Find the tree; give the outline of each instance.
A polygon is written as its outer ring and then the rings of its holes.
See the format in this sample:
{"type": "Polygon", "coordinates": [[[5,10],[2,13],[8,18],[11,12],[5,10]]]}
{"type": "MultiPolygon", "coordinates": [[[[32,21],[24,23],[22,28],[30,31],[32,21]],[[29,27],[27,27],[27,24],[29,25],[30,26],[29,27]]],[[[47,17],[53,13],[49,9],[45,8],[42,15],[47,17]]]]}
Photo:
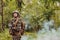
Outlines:
{"type": "Polygon", "coordinates": [[[18,10],[20,10],[20,13],[22,8],[23,3],[24,5],[23,0],[16,0],[18,10]]]}
{"type": "Polygon", "coordinates": [[[0,13],[2,17],[2,32],[4,30],[3,23],[3,0],[0,0],[0,13]]]}

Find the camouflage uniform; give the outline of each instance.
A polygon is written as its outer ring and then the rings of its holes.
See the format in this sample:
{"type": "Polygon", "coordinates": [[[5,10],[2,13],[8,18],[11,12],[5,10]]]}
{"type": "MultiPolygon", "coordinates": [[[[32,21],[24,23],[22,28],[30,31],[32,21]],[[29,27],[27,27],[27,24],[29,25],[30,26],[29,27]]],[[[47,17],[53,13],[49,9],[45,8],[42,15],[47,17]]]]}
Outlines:
{"type": "Polygon", "coordinates": [[[18,19],[18,21],[14,30],[14,24],[13,24],[16,20],[14,18],[10,21],[9,26],[9,31],[10,35],[12,35],[13,40],[20,40],[21,36],[22,34],[23,36],[24,30],[24,25],[21,19],[18,19]]]}

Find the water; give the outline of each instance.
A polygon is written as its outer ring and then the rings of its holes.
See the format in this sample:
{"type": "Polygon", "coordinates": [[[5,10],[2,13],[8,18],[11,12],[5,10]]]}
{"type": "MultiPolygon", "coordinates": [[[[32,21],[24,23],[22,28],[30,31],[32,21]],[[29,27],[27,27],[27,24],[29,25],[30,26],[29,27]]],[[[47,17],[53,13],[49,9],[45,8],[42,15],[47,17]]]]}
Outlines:
{"type": "Polygon", "coordinates": [[[43,27],[43,29],[38,31],[37,33],[29,34],[24,34],[21,39],[22,40],[60,40],[60,28],[57,29],[59,30],[56,30],[52,28],[49,30],[50,27],[54,26],[54,21],[52,20],[50,21],[45,21],[43,24],[44,29],[43,27]],[[35,35],[34,36],[34,34],[35,34],[35,35]]]}
{"type": "Polygon", "coordinates": [[[23,35],[21,39],[22,40],[28,40],[28,37],[30,36],[24,35],[23,35]]]}
{"type": "Polygon", "coordinates": [[[21,39],[22,40],[60,40],[60,28],[56,31],[55,29],[51,29],[51,31],[47,31],[43,29],[38,31],[36,34],[35,32],[36,36],[35,38],[33,34],[32,35],[28,35],[27,33],[27,35],[23,35],[21,39]]]}
{"type": "Polygon", "coordinates": [[[51,31],[47,31],[43,32],[43,30],[40,32],[38,32],[37,39],[38,40],[60,40],[60,33],[59,35],[60,32],[57,32],[60,30],[55,31],[57,30],[53,29],[51,31]]]}

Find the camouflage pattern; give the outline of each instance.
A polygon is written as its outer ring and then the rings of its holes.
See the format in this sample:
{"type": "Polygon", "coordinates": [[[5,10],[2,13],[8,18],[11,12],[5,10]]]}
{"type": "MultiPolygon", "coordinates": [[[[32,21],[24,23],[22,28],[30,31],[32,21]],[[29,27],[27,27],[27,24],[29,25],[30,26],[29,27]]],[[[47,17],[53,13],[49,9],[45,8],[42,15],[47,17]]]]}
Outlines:
{"type": "Polygon", "coordinates": [[[23,36],[24,30],[24,24],[22,20],[22,19],[19,18],[17,23],[16,26],[16,28],[13,23],[16,21],[14,18],[10,21],[9,26],[9,31],[10,35],[12,35],[13,40],[20,40],[21,36],[22,34],[23,36]]]}

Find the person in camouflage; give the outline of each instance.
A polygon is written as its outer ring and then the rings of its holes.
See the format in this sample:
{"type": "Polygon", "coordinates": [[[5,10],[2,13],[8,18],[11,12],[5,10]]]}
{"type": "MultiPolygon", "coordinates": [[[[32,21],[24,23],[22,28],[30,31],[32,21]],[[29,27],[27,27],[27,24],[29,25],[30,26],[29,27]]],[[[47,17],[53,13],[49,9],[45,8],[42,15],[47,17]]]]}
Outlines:
{"type": "Polygon", "coordinates": [[[13,17],[9,23],[9,31],[10,35],[12,35],[13,40],[20,40],[22,35],[24,34],[24,30],[25,26],[24,23],[19,14],[19,12],[15,11],[14,11],[12,15],[13,17]]]}

